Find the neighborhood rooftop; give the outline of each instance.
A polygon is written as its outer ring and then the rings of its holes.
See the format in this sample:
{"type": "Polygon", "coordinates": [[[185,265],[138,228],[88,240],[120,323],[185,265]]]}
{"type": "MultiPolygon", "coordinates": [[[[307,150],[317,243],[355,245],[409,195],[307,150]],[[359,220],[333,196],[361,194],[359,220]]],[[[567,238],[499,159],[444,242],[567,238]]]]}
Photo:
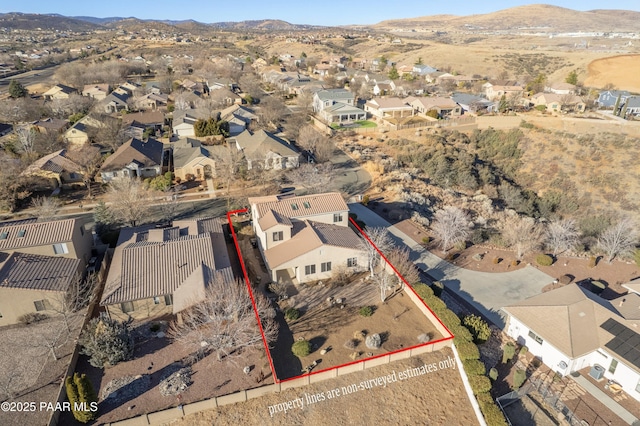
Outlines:
{"type": "Polygon", "coordinates": [[[50,291],[66,291],[73,280],[77,278],[82,261],[79,259],[68,258],[56,256],[45,256],[33,254],[16,253],[12,253],[0,267],[0,287],[27,289],[50,291]]]}
{"type": "Polygon", "coordinates": [[[80,219],[65,219],[42,222],[27,222],[21,221],[17,223],[13,222],[0,223],[0,250],[10,250],[25,247],[37,246],[68,241],[72,240],[74,230],[78,225],[80,219]]]}
{"type": "Polygon", "coordinates": [[[316,194],[301,196],[288,196],[276,195],[270,196],[249,198],[248,202],[258,210],[258,216],[261,217],[267,214],[271,210],[283,216],[293,218],[324,214],[339,211],[348,211],[348,207],[340,193],[335,192],[333,193],[316,194]]]}

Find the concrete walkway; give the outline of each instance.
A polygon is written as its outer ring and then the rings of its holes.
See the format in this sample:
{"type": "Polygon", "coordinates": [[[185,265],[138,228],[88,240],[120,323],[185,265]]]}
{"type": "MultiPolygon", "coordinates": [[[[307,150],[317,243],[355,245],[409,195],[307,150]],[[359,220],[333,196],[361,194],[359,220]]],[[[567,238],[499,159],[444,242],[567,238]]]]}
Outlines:
{"type": "Polygon", "coordinates": [[[624,408],[608,395],[593,384],[587,379],[581,375],[576,376],[570,375],[570,376],[575,382],[598,400],[614,413],[630,425],[635,424],[638,420],[635,416],[624,408]]]}
{"type": "Polygon", "coordinates": [[[358,203],[353,203],[348,205],[352,213],[358,214],[358,219],[363,220],[368,227],[387,227],[398,245],[403,244],[409,247],[415,264],[475,307],[492,322],[504,330],[505,320],[501,308],[508,305],[525,299],[540,293],[543,287],[553,281],[552,277],[531,266],[526,267],[515,271],[502,273],[491,273],[474,271],[459,267],[441,259],[427,250],[403,232],[369,209],[358,203]]]}

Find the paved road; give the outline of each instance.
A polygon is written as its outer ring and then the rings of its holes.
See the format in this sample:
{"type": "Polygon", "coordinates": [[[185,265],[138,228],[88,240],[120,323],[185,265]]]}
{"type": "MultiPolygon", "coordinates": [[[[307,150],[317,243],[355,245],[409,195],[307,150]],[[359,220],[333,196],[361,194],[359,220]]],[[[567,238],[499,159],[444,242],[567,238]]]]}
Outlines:
{"type": "Polygon", "coordinates": [[[511,272],[501,273],[490,273],[474,271],[458,267],[437,257],[425,249],[404,233],[372,211],[358,203],[351,203],[348,208],[370,227],[387,227],[398,245],[403,244],[409,247],[412,251],[411,255],[417,266],[426,271],[431,276],[440,281],[449,289],[457,294],[477,309],[491,321],[499,327],[504,329],[505,321],[500,308],[540,293],[543,287],[553,281],[552,277],[531,266],[511,272]]]}
{"type": "Polygon", "coordinates": [[[371,177],[368,172],[363,169],[358,163],[341,150],[336,150],[336,154],[330,160],[333,165],[336,176],[331,182],[327,190],[333,190],[342,191],[350,195],[355,195],[360,194],[367,190],[371,184],[371,177]]]}

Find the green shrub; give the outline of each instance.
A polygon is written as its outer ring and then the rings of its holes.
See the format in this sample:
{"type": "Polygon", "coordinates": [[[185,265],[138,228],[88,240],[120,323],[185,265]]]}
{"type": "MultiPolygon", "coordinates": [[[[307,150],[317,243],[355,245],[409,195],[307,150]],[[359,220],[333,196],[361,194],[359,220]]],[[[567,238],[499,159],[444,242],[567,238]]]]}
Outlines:
{"type": "Polygon", "coordinates": [[[484,392],[489,392],[491,389],[491,381],[486,376],[482,375],[470,375],[468,377],[471,388],[475,396],[484,392]]]}
{"type": "Polygon", "coordinates": [[[91,403],[97,404],[97,396],[89,380],[85,374],[79,375],[78,373],[74,373],[73,378],[69,375],[65,380],[65,385],[67,396],[71,405],[73,415],[76,420],[82,423],[87,423],[95,419],[96,412],[91,410],[91,403]],[[85,410],[76,409],[78,403],[84,403],[85,410]]]}
{"type": "Polygon", "coordinates": [[[488,324],[480,317],[476,315],[471,314],[464,317],[462,323],[466,327],[467,327],[473,336],[474,342],[480,344],[486,342],[489,338],[491,334],[491,330],[488,324]]]}
{"type": "Polygon", "coordinates": [[[478,403],[483,415],[488,426],[507,426],[507,424],[504,415],[493,399],[489,393],[480,393],[477,395],[478,403]]]}
{"type": "Polygon", "coordinates": [[[26,325],[34,323],[40,322],[47,319],[48,317],[47,315],[39,312],[36,312],[32,313],[28,313],[20,316],[18,319],[19,322],[26,325]]]}
{"type": "Polygon", "coordinates": [[[456,345],[460,343],[467,342],[473,342],[473,337],[468,329],[462,325],[458,325],[453,327],[447,327],[451,332],[454,336],[454,342],[456,345]]]}
{"type": "Polygon", "coordinates": [[[504,346],[503,350],[503,354],[502,361],[503,364],[508,362],[509,361],[514,357],[515,353],[515,345],[512,343],[508,343],[504,346]]]}
{"type": "Polygon", "coordinates": [[[288,321],[292,321],[296,320],[300,317],[300,313],[298,309],[293,308],[289,308],[285,310],[284,315],[285,319],[288,321]]]}
{"type": "Polygon", "coordinates": [[[426,299],[434,296],[434,293],[431,287],[423,283],[416,283],[411,286],[416,293],[421,299],[426,300],[426,299]]]}
{"type": "Polygon", "coordinates": [[[441,297],[441,295],[444,289],[444,285],[439,281],[434,281],[431,287],[435,296],[437,297],[441,297]]]}
{"type": "Polygon", "coordinates": [[[544,254],[540,254],[536,256],[536,262],[541,266],[551,266],[553,263],[553,259],[551,256],[544,254]]]}
{"type": "Polygon", "coordinates": [[[528,347],[526,346],[522,346],[519,353],[522,355],[526,355],[528,352],[528,347]]]}
{"type": "Polygon", "coordinates": [[[526,374],[525,370],[522,370],[518,369],[514,374],[513,384],[513,388],[514,390],[518,390],[526,380],[526,374]]]}
{"type": "Polygon", "coordinates": [[[447,328],[451,328],[461,324],[460,319],[454,312],[448,309],[446,309],[441,312],[438,312],[438,316],[447,328]]]}
{"type": "Polygon", "coordinates": [[[467,342],[456,345],[460,358],[462,361],[466,360],[479,359],[480,355],[478,348],[474,343],[470,342],[467,342]]]}
{"type": "Polygon", "coordinates": [[[364,317],[370,317],[373,313],[373,308],[370,306],[364,306],[359,309],[359,314],[364,317]]]}
{"type": "Polygon", "coordinates": [[[426,299],[423,299],[426,304],[439,316],[439,313],[444,311],[447,309],[446,305],[442,300],[435,296],[432,296],[426,299]]]}
{"type": "Polygon", "coordinates": [[[490,379],[494,381],[498,379],[498,370],[495,368],[491,368],[489,372],[489,375],[490,379]]]}
{"type": "Polygon", "coordinates": [[[428,244],[431,240],[431,238],[427,236],[428,237],[423,237],[422,239],[422,243],[424,244],[428,244]]]}
{"type": "MultiPolygon", "coordinates": [[[[75,407],[75,406],[79,401],[79,396],[76,384],[74,382],[71,376],[67,376],[65,380],[65,385],[67,397],[70,403],[71,407],[75,407]]],[[[75,411],[73,411],[74,418],[79,420],[77,416],[75,411]]]]}
{"type": "Polygon", "coordinates": [[[470,359],[462,362],[463,363],[464,371],[469,375],[484,375],[486,371],[484,364],[479,360],[470,359]]]}
{"type": "Polygon", "coordinates": [[[459,241],[454,244],[454,249],[460,251],[464,250],[467,248],[467,244],[466,241],[459,241]]]}
{"type": "Polygon", "coordinates": [[[305,340],[301,340],[296,342],[292,345],[292,353],[296,356],[300,358],[301,358],[305,357],[309,355],[311,351],[311,343],[305,340]]]}
{"type": "Polygon", "coordinates": [[[362,204],[365,206],[367,206],[370,200],[370,196],[368,195],[364,195],[362,200],[362,204]]]}
{"type": "Polygon", "coordinates": [[[80,353],[89,356],[91,365],[98,368],[115,365],[122,361],[130,360],[133,356],[134,346],[134,340],[129,326],[131,322],[122,322],[105,318],[94,318],[88,324],[82,333],[78,342],[82,347],[80,353]]]}

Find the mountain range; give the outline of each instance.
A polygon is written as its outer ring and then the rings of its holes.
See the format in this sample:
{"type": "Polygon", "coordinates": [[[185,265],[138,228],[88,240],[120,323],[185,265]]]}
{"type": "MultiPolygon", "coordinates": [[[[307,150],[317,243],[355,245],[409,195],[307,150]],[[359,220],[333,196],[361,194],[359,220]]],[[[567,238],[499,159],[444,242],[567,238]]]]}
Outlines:
{"type": "MultiPolygon", "coordinates": [[[[357,27],[383,31],[406,30],[463,31],[467,32],[482,31],[523,31],[553,33],[564,32],[640,32],[640,11],[604,10],[578,11],[555,6],[539,4],[516,7],[485,14],[464,16],[450,15],[437,15],[384,21],[374,24],[357,27]]],[[[319,29],[324,27],[289,23],[285,21],[272,19],[231,22],[203,23],[193,20],[145,20],[132,17],[109,17],[101,18],[85,16],[68,17],[57,14],[31,14],[13,12],[0,15],[0,28],[35,30],[39,28],[63,31],[88,31],[109,28],[119,28],[136,31],[146,27],[168,31],[178,31],[201,32],[213,29],[242,30],[289,31],[319,29]]]]}

